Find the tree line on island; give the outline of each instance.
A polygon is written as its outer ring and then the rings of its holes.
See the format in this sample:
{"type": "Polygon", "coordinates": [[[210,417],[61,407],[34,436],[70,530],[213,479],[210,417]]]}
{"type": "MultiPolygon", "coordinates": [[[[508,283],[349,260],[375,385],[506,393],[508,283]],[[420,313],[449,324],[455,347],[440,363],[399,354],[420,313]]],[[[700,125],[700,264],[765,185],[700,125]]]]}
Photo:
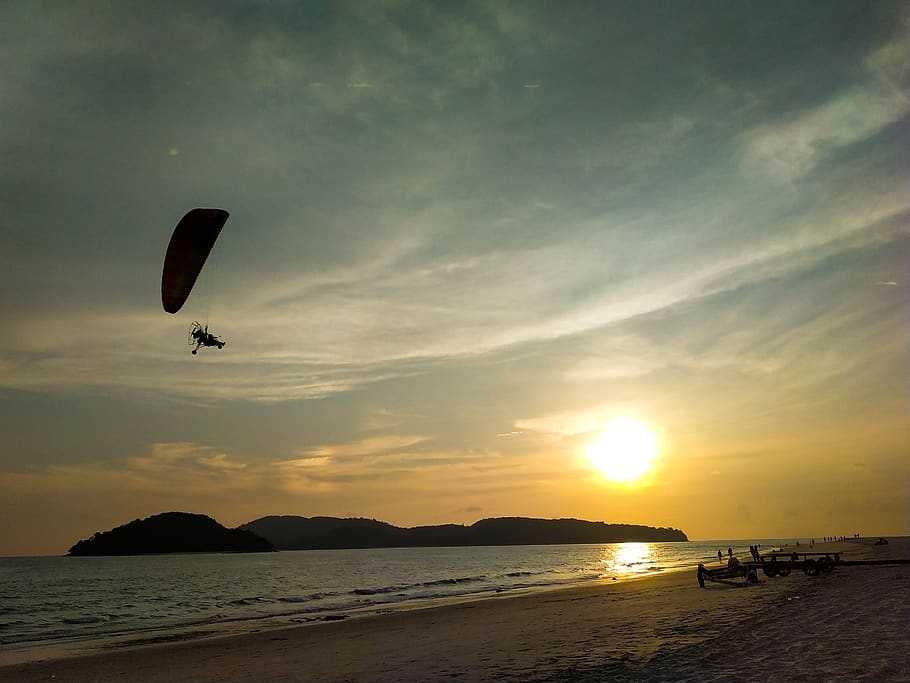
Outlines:
{"type": "Polygon", "coordinates": [[[625,524],[612,524],[573,519],[540,519],[516,517],[484,519],[470,525],[451,524],[403,528],[372,519],[323,517],[267,516],[230,530],[206,515],[177,512],[168,512],[136,520],[77,542],[68,552],[73,556],[123,555],[204,552],[261,552],[280,550],[520,545],[578,544],[585,543],[688,541],[687,536],[679,529],[625,524]]]}

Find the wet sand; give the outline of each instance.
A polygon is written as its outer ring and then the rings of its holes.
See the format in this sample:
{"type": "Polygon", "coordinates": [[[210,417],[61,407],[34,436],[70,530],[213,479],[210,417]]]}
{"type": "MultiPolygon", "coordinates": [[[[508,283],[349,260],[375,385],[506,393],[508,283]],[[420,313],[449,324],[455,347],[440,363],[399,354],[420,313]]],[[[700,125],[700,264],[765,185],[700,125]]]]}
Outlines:
{"type": "MultiPolygon", "coordinates": [[[[339,622],[187,642],[161,644],[119,651],[0,667],[0,681],[343,681],[450,680],[469,681],[730,680],[734,679],[797,680],[910,680],[910,566],[841,567],[831,574],[809,578],[797,572],[786,578],[765,579],[756,587],[732,587],[716,584],[699,590],[693,570],[648,578],[354,619],[339,622]]],[[[881,550],[849,543],[816,545],[815,551],[842,550],[855,557],[910,557],[910,541],[902,539],[881,550]]]]}

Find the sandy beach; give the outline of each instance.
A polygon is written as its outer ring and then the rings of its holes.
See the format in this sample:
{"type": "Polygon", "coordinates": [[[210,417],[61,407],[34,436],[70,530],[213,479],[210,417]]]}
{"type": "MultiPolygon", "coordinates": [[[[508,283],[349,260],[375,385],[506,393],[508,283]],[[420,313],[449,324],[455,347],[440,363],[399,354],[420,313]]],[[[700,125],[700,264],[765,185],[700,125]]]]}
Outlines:
{"type": "MultiPolygon", "coordinates": [[[[346,621],[212,639],[148,646],[64,659],[51,659],[0,668],[0,680],[19,681],[216,681],[573,680],[722,680],[762,678],[766,680],[910,680],[910,569],[906,566],[841,567],[830,575],[810,578],[797,573],[746,588],[712,585],[700,591],[693,572],[686,571],[629,581],[352,619],[346,621]]],[[[816,550],[846,551],[852,557],[869,557],[870,547],[845,543],[816,545],[816,550]]],[[[876,553],[878,557],[910,557],[910,543],[905,538],[876,553]]]]}

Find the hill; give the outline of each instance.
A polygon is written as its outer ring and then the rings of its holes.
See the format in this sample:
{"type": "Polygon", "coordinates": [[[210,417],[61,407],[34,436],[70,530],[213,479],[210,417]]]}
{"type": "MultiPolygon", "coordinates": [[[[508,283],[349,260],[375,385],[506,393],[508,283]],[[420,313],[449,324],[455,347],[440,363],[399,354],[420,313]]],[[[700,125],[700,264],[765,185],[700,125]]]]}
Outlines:
{"type": "Polygon", "coordinates": [[[280,550],[366,548],[567,544],[637,541],[688,541],[687,536],[679,529],[625,524],[610,524],[573,519],[498,518],[481,520],[469,526],[451,524],[403,528],[372,519],[323,517],[267,516],[240,526],[268,540],[275,548],[280,550]]]}
{"type": "Polygon", "coordinates": [[[98,532],[88,539],[81,540],[71,547],[68,554],[73,556],[124,555],[135,555],[165,553],[215,552],[260,552],[273,550],[271,543],[247,529],[228,529],[206,515],[177,512],[167,512],[134,521],[106,532],[98,532]]]}

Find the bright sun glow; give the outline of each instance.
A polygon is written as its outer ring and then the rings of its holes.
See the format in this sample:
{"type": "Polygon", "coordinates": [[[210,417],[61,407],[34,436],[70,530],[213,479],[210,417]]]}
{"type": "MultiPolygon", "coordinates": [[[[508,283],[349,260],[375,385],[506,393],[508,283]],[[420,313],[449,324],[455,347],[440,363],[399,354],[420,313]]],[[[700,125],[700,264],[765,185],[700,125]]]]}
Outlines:
{"type": "Polygon", "coordinates": [[[604,430],[587,448],[587,454],[592,464],[608,479],[615,482],[632,482],[638,480],[651,469],[653,461],[657,454],[657,438],[653,431],[639,421],[628,418],[619,418],[608,423],[604,430]]]}

